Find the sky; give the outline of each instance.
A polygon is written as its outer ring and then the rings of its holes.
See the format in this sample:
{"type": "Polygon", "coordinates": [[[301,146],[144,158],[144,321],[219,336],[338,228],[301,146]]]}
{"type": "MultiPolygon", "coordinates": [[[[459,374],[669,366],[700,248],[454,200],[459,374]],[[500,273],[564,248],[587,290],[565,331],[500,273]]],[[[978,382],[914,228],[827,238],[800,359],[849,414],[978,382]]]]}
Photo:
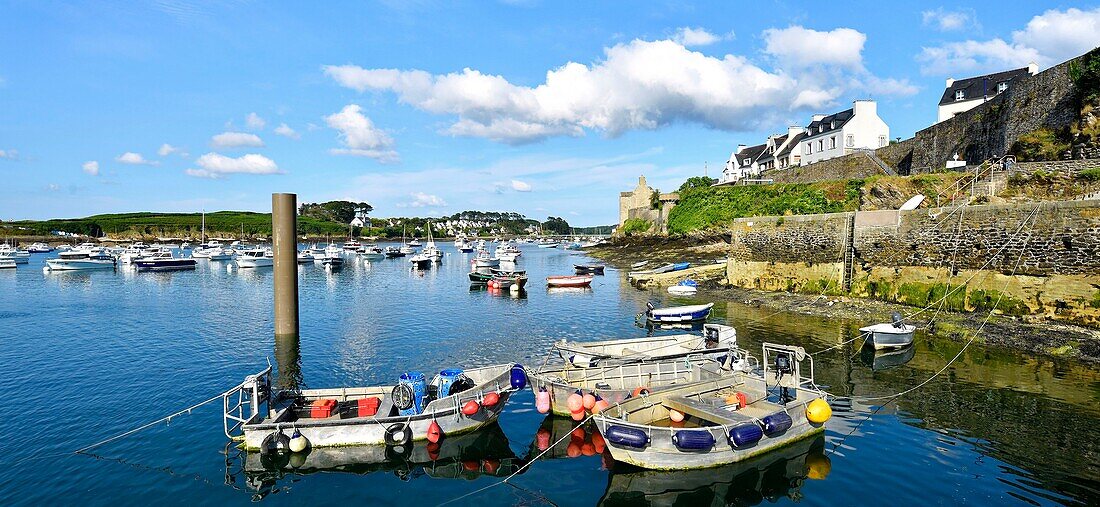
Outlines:
{"type": "Polygon", "coordinates": [[[1026,1],[924,3],[843,2],[555,2],[535,0],[452,2],[424,0],[310,3],[302,7],[261,1],[0,2],[0,219],[54,218],[129,211],[269,210],[271,192],[295,192],[302,203],[342,199],[371,202],[375,216],[441,216],[465,210],[514,211],[539,219],[559,215],[578,227],[617,223],[619,192],[632,190],[641,174],[655,187],[670,192],[691,175],[718,175],[737,144],[756,144],[791,125],[807,125],[812,114],[846,110],[854,99],[874,98],[894,137],[906,138],[934,122],[945,80],[1037,64],[1044,69],[1100,45],[1100,6],[1026,1]]]}

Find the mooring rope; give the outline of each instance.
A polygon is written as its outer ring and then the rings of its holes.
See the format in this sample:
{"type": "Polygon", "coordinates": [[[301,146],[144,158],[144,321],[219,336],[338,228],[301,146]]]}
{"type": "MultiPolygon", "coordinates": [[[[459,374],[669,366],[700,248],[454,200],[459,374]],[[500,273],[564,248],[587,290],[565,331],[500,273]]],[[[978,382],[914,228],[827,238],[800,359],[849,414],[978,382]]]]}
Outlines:
{"type": "Polygon", "coordinates": [[[236,390],[237,386],[206,400],[153,421],[130,430],[84,447],[73,452],[76,454],[83,454],[89,450],[103,445],[141,431],[162,422],[169,422],[173,418],[181,415],[188,414],[193,410],[222,398],[236,390]]]}

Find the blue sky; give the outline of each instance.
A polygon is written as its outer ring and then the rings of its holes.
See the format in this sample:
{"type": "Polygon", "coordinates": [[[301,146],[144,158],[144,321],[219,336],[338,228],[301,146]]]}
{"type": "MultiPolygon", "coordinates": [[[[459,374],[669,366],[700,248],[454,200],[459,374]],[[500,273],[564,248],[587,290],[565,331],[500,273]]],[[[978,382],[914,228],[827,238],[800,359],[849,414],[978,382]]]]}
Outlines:
{"type": "Polygon", "coordinates": [[[345,198],[372,202],[377,216],[440,215],[470,209],[522,212],[531,217],[562,216],[577,226],[615,223],[618,195],[644,173],[651,184],[668,191],[693,174],[717,174],[737,143],[755,144],[790,124],[805,124],[810,115],[846,109],[855,98],[875,98],[893,137],[905,137],[933,122],[944,79],[1024,66],[1034,60],[1044,68],[1100,45],[1100,11],[1096,5],[1009,1],[943,4],[851,2],[830,7],[820,2],[437,2],[432,1],[326,2],[296,9],[279,2],[0,2],[0,219],[47,218],[129,211],[268,210],[271,192],[296,192],[303,203],[345,198]]]}

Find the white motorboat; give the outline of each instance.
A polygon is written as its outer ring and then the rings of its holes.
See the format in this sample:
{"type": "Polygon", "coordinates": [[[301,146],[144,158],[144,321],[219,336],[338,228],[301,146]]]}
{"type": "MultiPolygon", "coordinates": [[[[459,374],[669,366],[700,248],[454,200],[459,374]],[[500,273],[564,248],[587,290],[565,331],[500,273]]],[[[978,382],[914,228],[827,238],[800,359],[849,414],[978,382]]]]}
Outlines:
{"type": "Polygon", "coordinates": [[[0,269],[15,269],[17,266],[14,259],[6,258],[0,258],[0,269]]]}
{"type": "Polygon", "coordinates": [[[326,255],[326,248],[322,247],[315,243],[308,248],[308,250],[316,260],[326,255]]]}
{"type": "Polygon", "coordinates": [[[238,268],[261,268],[273,266],[273,253],[267,249],[257,248],[239,252],[236,258],[235,262],[238,268]]]}
{"type": "Polygon", "coordinates": [[[414,247],[418,247],[422,246],[420,241],[416,238],[413,238],[412,240],[408,242],[408,246],[414,247]]]}
{"type": "Polygon", "coordinates": [[[504,240],[497,248],[495,252],[495,257],[505,262],[514,262],[522,254],[515,244],[504,240]]]}
{"type": "Polygon", "coordinates": [[[36,242],[28,246],[27,251],[31,253],[48,253],[54,250],[50,245],[40,242],[36,242]]]}
{"type": "Polygon", "coordinates": [[[358,254],[361,259],[368,260],[383,260],[386,256],[383,249],[374,244],[367,244],[362,246],[358,254]]]}
{"type": "Polygon", "coordinates": [[[170,249],[162,249],[152,254],[132,261],[138,272],[149,271],[168,271],[191,270],[195,269],[197,261],[190,258],[185,258],[175,257],[170,249]]]}
{"type": "Polygon", "coordinates": [[[499,249],[496,256],[501,262],[506,262],[513,263],[519,258],[520,254],[516,252],[499,252],[499,249]]]}
{"type": "Polygon", "coordinates": [[[884,349],[905,347],[913,343],[916,326],[904,323],[900,314],[895,313],[891,323],[881,323],[860,328],[859,331],[864,334],[866,341],[872,345],[875,349],[884,349]]]}
{"type": "Polygon", "coordinates": [[[343,244],[343,249],[349,251],[355,251],[359,250],[361,246],[362,246],[360,242],[354,239],[350,239],[343,244]]]}
{"type": "Polygon", "coordinates": [[[500,259],[492,257],[487,250],[482,249],[478,251],[477,255],[473,262],[476,268],[497,268],[500,264],[500,259]]]}
{"type": "Polygon", "coordinates": [[[30,252],[26,250],[22,250],[8,245],[0,245],[0,258],[12,259],[17,264],[26,264],[29,262],[30,252]]]}
{"type": "Polygon", "coordinates": [[[63,271],[109,269],[115,268],[115,258],[108,254],[103,249],[96,247],[91,248],[77,248],[60,254],[58,258],[46,260],[46,269],[53,271],[63,271]]]}
{"type": "Polygon", "coordinates": [[[420,270],[429,269],[433,261],[432,257],[425,253],[420,253],[410,257],[410,261],[413,267],[420,270]]]}
{"type": "Polygon", "coordinates": [[[298,252],[297,257],[297,263],[302,264],[315,262],[315,258],[309,249],[298,252]]]}
{"type": "Polygon", "coordinates": [[[207,256],[206,258],[212,261],[227,261],[233,259],[234,252],[229,249],[225,249],[218,247],[206,249],[207,256]]]}

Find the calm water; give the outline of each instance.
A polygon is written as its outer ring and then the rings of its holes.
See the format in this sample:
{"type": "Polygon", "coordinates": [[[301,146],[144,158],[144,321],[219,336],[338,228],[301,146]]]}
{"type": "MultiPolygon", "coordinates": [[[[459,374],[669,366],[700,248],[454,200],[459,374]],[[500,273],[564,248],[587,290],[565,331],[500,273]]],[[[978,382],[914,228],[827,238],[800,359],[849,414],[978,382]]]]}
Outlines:
{"type": "MultiPolygon", "coordinates": [[[[632,320],[648,300],[670,303],[667,295],[634,291],[617,271],[598,278],[591,292],[550,294],[538,283],[545,275],[569,273],[580,257],[564,251],[525,247],[519,266],[531,273],[531,288],[521,300],[468,289],[468,258],[449,247],[442,266],[423,274],[411,272],[405,259],[350,264],[333,274],[311,264],[300,268],[301,344],[275,344],[272,338],[272,271],[227,271],[225,263],[201,261],[198,271],[156,274],[130,272],[42,273],[43,255],[34,255],[30,265],[0,272],[0,321],[4,435],[0,443],[0,504],[72,503],[265,504],[438,504],[499,481],[536,454],[539,440],[554,442],[574,429],[570,421],[549,419],[535,411],[529,390],[512,398],[497,427],[446,441],[436,462],[425,458],[423,448],[385,463],[369,449],[333,470],[257,471],[225,441],[217,403],[96,450],[97,458],[69,452],[209,398],[271,362],[309,387],[392,383],[401,372],[512,361],[538,365],[554,340],[643,336],[632,320]]],[[[745,465],[705,471],[662,473],[627,470],[595,452],[591,436],[578,431],[508,483],[451,504],[663,505],[778,504],[828,505],[900,503],[998,505],[1100,504],[1100,371],[975,345],[947,372],[922,390],[887,406],[837,406],[825,437],[745,465]]],[[[940,368],[962,345],[919,337],[915,347],[900,356],[875,356],[852,346],[817,356],[817,380],[836,394],[887,395],[919,383],[940,368]]],[[[815,352],[855,335],[858,323],[766,311],[735,303],[719,302],[712,320],[736,325],[742,346],[758,354],[760,342],[798,343],[815,352]]]]}

